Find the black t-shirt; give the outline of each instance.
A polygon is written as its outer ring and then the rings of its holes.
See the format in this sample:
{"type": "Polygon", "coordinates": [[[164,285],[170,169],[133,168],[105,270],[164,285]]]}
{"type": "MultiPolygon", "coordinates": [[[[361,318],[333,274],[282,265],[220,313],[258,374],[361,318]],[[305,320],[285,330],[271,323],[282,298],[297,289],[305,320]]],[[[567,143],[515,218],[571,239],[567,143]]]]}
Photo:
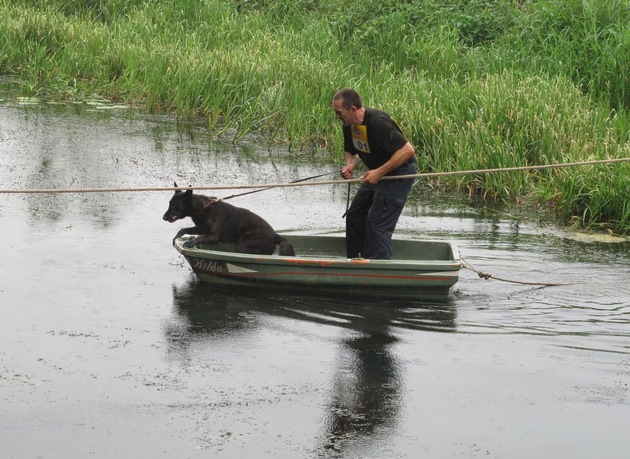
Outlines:
{"type": "MultiPolygon", "coordinates": [[[[362,161],[366,164],[369,169],[376,169],[388,161],[396,151],[403,147],[408,141],[403,134],[397,124],[390,115],[382,111],[366,107],[363,123],[360,125],[343,126],[344,146],[344,150],[349,153],[358,154],[362,161]]],[[[416,160],[412,157],[409,162],[416,160]]]]}

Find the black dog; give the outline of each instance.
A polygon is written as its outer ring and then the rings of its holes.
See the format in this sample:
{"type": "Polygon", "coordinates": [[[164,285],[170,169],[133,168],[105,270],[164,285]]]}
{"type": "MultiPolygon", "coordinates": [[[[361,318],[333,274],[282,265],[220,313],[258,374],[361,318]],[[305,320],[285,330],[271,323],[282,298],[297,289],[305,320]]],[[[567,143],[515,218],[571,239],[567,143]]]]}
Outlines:
{"type": "Polygon", "coordinates": [[[168,209],[162,219],[171,222],[187,217],[191,217],[196,226],[180,229],[173,240],[185,234],[200,235],[184,244],[186,248],[202,242],[216,243],[221,242],[235,242],[234,251],[240,253],[265,254],[273,254],[278,243],[279,245],[279,255],[294,256],[295,252],[291,244],[284,238],[277,234],[271,226],[261,217],[248,210],[230,205],[216,198],[195,194],[190,190],[185,191],[177,190],[170,201],[168,209]]]}

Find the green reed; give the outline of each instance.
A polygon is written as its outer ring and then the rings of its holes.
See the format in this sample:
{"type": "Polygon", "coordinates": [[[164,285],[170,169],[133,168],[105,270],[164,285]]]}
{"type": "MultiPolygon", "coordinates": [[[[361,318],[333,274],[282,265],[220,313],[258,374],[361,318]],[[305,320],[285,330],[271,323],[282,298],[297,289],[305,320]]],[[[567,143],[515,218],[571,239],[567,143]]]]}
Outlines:
{"type": "MultiPolygon", "coordinates": [[[[0,72],[19,76],[24,93],[56,99],[83,99],[95,94],[152,111],[174,112],[181,120],[205,119],[215,135],[229,135],[236,141],[253,132],[261,133],[263,141],[288,143],[300,150],[329,151],[330,162],[341,163],[340,129],[330,109],[331,95],[340,87],[353,86],[363,94],[367,105],[390,111],[417,148],[420,170],[441,172],[547,164],[630,156],[630,11],[627,0],[449,1],[401,2],[343,2],[339,0],[238,0],[190,2],[183,0],[144,1],[102,0],[48,1],[0,0],[0,72]]],[[[560,215],[587,227],[606,222],[614,230],[630,232],[627,163],[613,166],[444,177],[433,181],[488,199],[553,206],[560,215]]]]}

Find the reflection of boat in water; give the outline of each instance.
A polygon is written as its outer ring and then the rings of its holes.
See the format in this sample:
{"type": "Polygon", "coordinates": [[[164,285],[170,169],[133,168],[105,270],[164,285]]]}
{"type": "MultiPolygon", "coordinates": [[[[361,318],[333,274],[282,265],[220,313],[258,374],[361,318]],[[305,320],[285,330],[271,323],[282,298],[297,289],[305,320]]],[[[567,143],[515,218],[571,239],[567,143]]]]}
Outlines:
{"type": "Polygon", "coordinates": [[[195,278],[183,285],[172,287],[174,308],[179,317],[179,321],[184,327],[182,333],[216,335],[223,333],[231,333],[237,330],[249,328],[252,322],[253,311],[259,307],[261,300],[255,297],[237,297],[227,294],[223,294],[210,286],[203,284],[195,278]]]}
{"type": "Polygon", "coordinates": [[[173,286],[173,298],[174,308],[189,333],[216,334],[254,327],[255,317],[259,313],[345,328],[356,331],[370,333],[375,328],[380,331],[383,326],[416,330],[451,331],[455,329],[456,309],[451,297],[427,300],[383,299],[377,298],[370,301],[363,298],[340,297],[336,298],[329,297],[270,294],[260,295],[242,295],[239,289],[228,286],[216,286],[192,279],[182,286],[173,286]]]}
{"type": "MultiPolygon", "coordinates": [[[[219,289],[192,277],[184,286],[173,287],[174,314],[171,326],[164,329],[178,354],[189,364],[187,348],[191,342],[207,341],[213,348],[222,347],[218,341],[224,341],[231,349],[239,349],[239,343],[251,340],[251,336],[259,336],[260,328],[272,326],[275,318],[301,321],[298,329],[303,331],[306,323],[313,323],[314,337],[326,335],[326,347],[330,336],[338,336],[330,369],[322,368],[317,371],[330,372],[330,384],[321,406],[323,410],[316,448],[319,457],[375,457],[369,453],[378,450],[378,442],[396,430],[402,410],[405,390],[404,369],[395,354],[401,332],[418,331],[454,331],[456,319],[456,309],[451,301],[433,301],[429,302],[376,300],[372,302],[342,298],[321,298],[289,296],[240,296],[238,289],[219,289]],[[332,333],[321,333],[323,327],[337,330],[332,333]]],[[[230,365],[231,379],[241,382],[238,367],[230,365]]],[[[269,356],[269,361],[260,364],[267,367],[278,358],[269,356]]],[[[274,364],[271,368],[279,366],[279,372],[290,371],[281,364],[274,364]]],[[[247,369],[249,376],[258,367],[247,369]]]]}
{"type": "Polygon", "coordinates": [[[456,247],[450,242],[414,240],[393,240],[393,251],[395,258],[390,260],[348,259],[346,255],[345,238],[340,236],[284,235],[295,248],[296,256],[262,255],[233,253],[233,244],[199,244],[191,248],[184,246],[190,235],[174,240],[174,246],[187,260],[195,273],[202,281],[218,285],[230,285],[242,288],[293,291],[303,293],[307,291],[317,294],[336,295],[343,294],[390,298],[420,298],[434,296],[447,296],[450,288],[456,283],[462,266],[456,247]]]}

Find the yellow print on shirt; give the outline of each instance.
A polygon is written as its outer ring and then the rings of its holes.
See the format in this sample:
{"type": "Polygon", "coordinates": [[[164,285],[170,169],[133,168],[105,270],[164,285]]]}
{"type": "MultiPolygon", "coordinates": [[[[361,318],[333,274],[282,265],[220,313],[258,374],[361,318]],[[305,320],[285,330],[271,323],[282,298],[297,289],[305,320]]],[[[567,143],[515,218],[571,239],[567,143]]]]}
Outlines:
{"type": "Polygon", "coordinates": [[[363,125],[352,125],[351,130],[352,139],[354,147],[361,152],[366,153],[371,153],[370,147],[368,142],[367,131],[367,126],[363,125]]]}

